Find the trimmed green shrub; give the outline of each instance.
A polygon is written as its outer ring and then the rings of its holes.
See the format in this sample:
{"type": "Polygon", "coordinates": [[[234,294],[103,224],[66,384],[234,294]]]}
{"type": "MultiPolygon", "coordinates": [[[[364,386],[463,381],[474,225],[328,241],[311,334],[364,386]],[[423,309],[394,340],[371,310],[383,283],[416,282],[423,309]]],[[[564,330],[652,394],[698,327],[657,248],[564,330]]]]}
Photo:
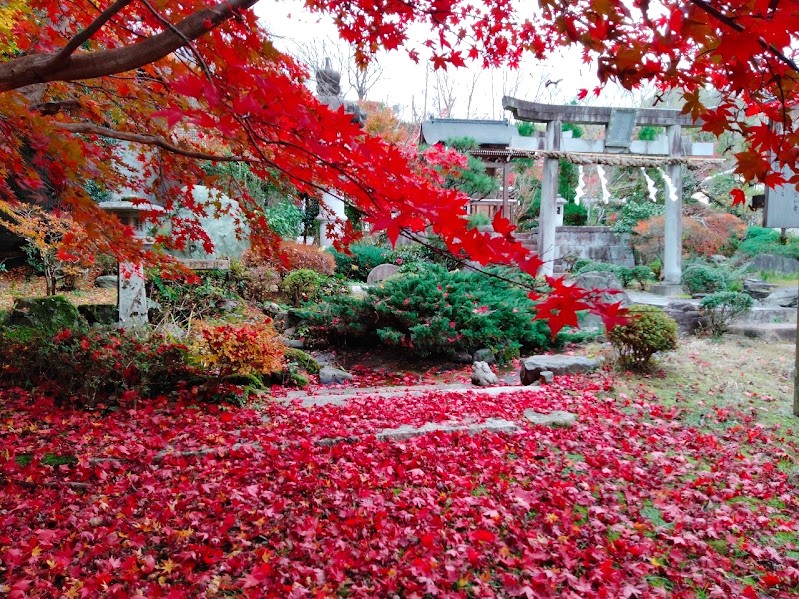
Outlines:
{"type": "Polygon", "coordinates": [[[281,283],[279,289],[293,306],[297,307],[306,302],[316,301],[328,296],[343,292],[344,288],[343,281],[337,278],[324,275],[309,269],[300,269],[289,273],[281,283]]]}
{"type": "MultiPolygon", "coordinates": [[[[333,343],[355,342],[372,343],[376,341],[388,347],[400,348],[416,356],[446,355],[483,348],[490,348],[500,361],[517,357],[521,348],[546,348],[551,345],[550,332],[545,322],[533,320],[535,305],[527,296],[525,289],[472,270],[452,273],[440,266],[430,264],[423,272],[402,274],[370,288],[366,297],[361,300],[350,297],[332,298],[318,306],[310,307],[297,315],[312,322],[311,334],[324,336],[333,343]]],[[[518,276],[508,269],[497,269],[505,276],[518,276]]]]}
{"type": "Polygon", "coordinates": [[[788,237],[786,243],[782,244],[780,240],[780,232],[776,230],[761,227],[752,226],[748,227],[745,239],[741,241],[738,247],[738,252],[750,256],[754,256],[760,254],[771,254],[795,258],[799,260],[799,238],[793,237],[788,237]]]}
{"type": "Polygon", "coordinates": [[[640,370],[646,367],[655,352],[675,350],[677,346],[677,326],[676,321],[663,312],[659,307],[643,305],[629,307],[630,321],[624,325],[618,325],[608,332],[608,338],[619,354],[620,361],[623,366],[635,370],[640,370]]]}
{"type": "Polygon", "coordinates": [[[727,289],[728,285],[728,278],[725,273],[718,269],[702,264],[694,264],[686,267],[683,271],[681,283],[684,289],[690,294],[713,293],[727,289]]]}
{"type": "Polygon", "coordinates": [[[707,328],[713,336],[720,336],[727,331],[731,323],[748,311],[754,304],[753,298],[748,294],[729,291],[720,291],[707,296],[700,301],[700,305],[707,319],[707,328]]]}

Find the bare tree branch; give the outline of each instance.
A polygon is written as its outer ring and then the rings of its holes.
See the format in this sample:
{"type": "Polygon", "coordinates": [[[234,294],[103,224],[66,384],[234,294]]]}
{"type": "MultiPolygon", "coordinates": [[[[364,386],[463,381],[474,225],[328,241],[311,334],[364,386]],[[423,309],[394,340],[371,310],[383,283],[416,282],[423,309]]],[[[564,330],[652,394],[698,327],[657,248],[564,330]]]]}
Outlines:
{"type": "Polygon", "coordinates": [[[230,0],[199,11],[187,17],[170,29],[129,46],[96,52],[75,53],[63,68],[53,68],[51,62],[58,53],[33,54],[20,57],[0,64],[0,92],[13,90],[30,84],[52,81],[69,81],[95,78],[130,71],[159,60],[186,45],[186,39],[193,40],[207,32],[210,27],[215,27],[233,17],[238,11],[252,7],[259,0],[230,0]]]}
{"type": "Polygon", "coordinates": [[[48,65],[48,68],[59,69],[67,65],[72,55],[81,45],[87,41],[115,15],[134,0],[118,0],[105,10],[85,29],[76,35],[59,51],[52,57],[48,65]]]}
{"type": "Polygon", "coordinates": [[[158,147],[169,152],[194,159],[222,162],[251,162],[251,160],[240,156],[224,156],[199,152],[179,147],[159,136],[148,134],[139,134],[119,131],[91,123],[58,123],[56,127],[74,133],[105,136],[109,138],[158,147]]]}

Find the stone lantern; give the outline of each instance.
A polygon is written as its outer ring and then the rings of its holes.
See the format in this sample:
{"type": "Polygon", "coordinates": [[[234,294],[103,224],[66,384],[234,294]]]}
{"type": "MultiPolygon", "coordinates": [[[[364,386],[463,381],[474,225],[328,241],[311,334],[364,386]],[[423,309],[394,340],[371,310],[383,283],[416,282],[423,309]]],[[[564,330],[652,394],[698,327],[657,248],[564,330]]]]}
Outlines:
{"type": "Polygon", "coordinates": [[[556,197],[556,226],[561,228],[564,224],[564,213],[565,205],[568,203],[567,200],[560,196],[556,197]]]}
{"type": "MultiPolygon", "coordinates": [[[[146,295],[144,271],[142,263],[119,262],[118,289],[118,301],[119,323],[123,325],[139,325],[148,323],[148,304],[146,295]]],[[[163,212],[162,207],[146,203],[136,203],[126,200],[100,202],[99,207],[116,216],[123,226],[130,226],[133,230],[136,237],[141,239],[145,248],[152,247],[153,240],[147,236],[146,221],[142,218],[143,213],[163,212]]]]}

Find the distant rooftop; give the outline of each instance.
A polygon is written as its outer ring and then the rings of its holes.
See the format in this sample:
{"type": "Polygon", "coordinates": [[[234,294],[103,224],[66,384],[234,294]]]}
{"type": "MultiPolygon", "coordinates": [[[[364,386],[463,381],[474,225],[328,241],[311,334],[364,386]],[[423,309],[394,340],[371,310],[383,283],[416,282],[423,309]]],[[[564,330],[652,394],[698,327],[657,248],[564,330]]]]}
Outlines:
{"type": "Polygon", "coordinates": [[[449,139],[466,137],[474,139],[481,146],[494,146],[509,147],[512,137],[519,135],[516,127],[503,120],[455,119],[444,119],[434,118],[422,123],[421,128],[422,143],[431,144],[443,142],[449,139]]]}

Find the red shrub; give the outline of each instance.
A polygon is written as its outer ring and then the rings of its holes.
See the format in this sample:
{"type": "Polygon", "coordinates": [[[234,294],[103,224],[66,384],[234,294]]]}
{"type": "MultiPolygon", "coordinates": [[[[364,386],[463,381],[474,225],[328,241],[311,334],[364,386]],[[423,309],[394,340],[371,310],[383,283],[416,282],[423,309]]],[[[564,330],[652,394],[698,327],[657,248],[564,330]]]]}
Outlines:
{"type": "MultiPolygon", "coordinates": [[[[693,215],[682,216],[683,240],[683,253],[686,257],[697,256],[709,257],[715,254],[732,255],[739,241],[746,235],[746,224],[738,217],[728,213],[705,212],[693,215]]],[[[664,240],[664,216],[657,216],[641,222],[635,227],[632,242],[635,249],[644,261],[650,261],[662,255],[664,240]]]]}
{"type": "Polygon", "coordinates": [[[253,248],[245,252],[242,258],[243,263],[250,269],[267,266],[272,268],[282,275],[295,270],[304,269],[309,269],[325,275],[332,275],[335,271],[335,260],[331,254],[323,251],[317,246],[307,245],[293,241],[283,240],[280,245],[279,255],[253,248]]]}

